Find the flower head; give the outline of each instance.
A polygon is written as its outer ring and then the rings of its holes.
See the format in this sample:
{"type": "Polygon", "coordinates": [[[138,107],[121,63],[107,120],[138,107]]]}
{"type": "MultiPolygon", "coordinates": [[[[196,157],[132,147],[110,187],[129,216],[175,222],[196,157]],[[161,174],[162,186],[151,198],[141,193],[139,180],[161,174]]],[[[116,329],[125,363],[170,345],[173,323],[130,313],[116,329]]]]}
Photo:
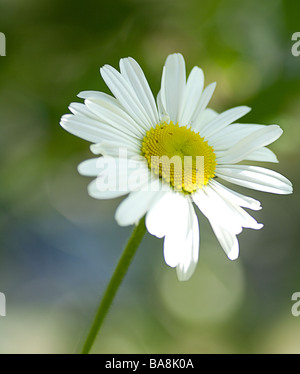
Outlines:
{"type": "Polygon", "coordinates": [[[278,173],[262,167],[240,164],[243,160],[252,161],[277,162],[275,154],[266,147],[281,136],[282,130],[276,125],[242,124],[236,122],[251,110],[246,106],[235,107],[219,114],[207,107],[215,88],[215,82],[204,88],[204,76],[200,67],[194,67],[186,80],[185,60],[181,54],[168,55],[162,74],[161,88],[156,102],[141,68],[133,58],[120,59],[120,73],[108,64],[100,69],[101,75],[114,96],[94,91],[82,91],[78,96],[84,99],[84,104],[73,103],[68,107],[72,113],[64,115],[61,120],[61,126],[71,133],[93,143],[90,150],[99,157],[82,162],[79,166],[79,172],[84,175],[96,177],[89,185],[89,194],[95,198],[106,199],[129,194],[117,209],[115,217],[118,223],[124,226],[136,223],[146,214],[146,227],[151,234],[164,239],[164,257],[167,264],[176,268],[179,280],[187,280],[192,274],[198,261],[199,245],[199,227],[194,205],[207,217],[220,244],[229,258],[233,260],[238,257],[239,247],[237,236],[244,228],[261,229],[261,225],[242,208],[261,209],[260,202],[226,187],[220,182],[224,180],[242,186],[271,193],[288,194],[293,191],[290,181],[278,173]]]}

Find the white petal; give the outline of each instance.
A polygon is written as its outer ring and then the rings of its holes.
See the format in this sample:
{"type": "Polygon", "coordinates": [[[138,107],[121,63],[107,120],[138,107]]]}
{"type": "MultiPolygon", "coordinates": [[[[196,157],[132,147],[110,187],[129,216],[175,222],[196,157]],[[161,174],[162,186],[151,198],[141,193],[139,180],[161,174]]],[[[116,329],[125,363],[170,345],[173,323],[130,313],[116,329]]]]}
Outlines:
{"type": "Polygon", "coordinates": [[[86,106],[95,114],[96,114],[100,121],[109,125],[119,130],[120,131],[139,139],[142,138],[145,132],[129,115],[120,108],[114,104],[100,99],[86,99],[85,102],[86,106]]]}
{"type": "Polygon", "coordinates": [[[242,231],[242,223],[240,217],[231,207],[228,203],[217,194],[213,192],[209,185],[202,188],[204,189],[198,191],[192,195],[193,200],[201,211],[210,221],[212,220],[224,228],[228,230],[237,234],[242,231]]]}
{"type": "Polygon", "coordinates": [[[230,260],[234,260],[238,258],[239,254],[239,244],[237,238],[235,234],[221,227],[217,224],[215,222],[211,221],[211,225],[216,236],[221,246],[230,260]]]}
{"type": "Polygon", "coordinates": [[[103,130],[98,123],[92,124],[88,123],[85,118],[81,119],[71,114],[63,115],[60,121],[60,124],[64,129],[72,134],[90,142],[99,143],[103,138],[103,130]]]}
{"type": "Polygon", "coordinates": [[[288,194],[292,193],[292,185],[290,181],[286,178],[280,174],[271,170],[260,167],[244,165],[229,165],[225,166],[221,165],[222,166],[217,166],[215,174],[221,178],[235,184],[254,189],[267,192],[281,194],[288,194]]]}
{"type": "Polygon", "coordinates": [[[257,230],[261,229],[264,225],[262,223],[258,223],[252,216],[239,206],[229,203],[231,202],[226,202],[229,204],[239,217],[241,224],[242,227],[245,228],[249,228],[257,230]]]}
{"type": "Polygon", "coordinates": [[[198,105],[201,95],[203,89],[204,81],[204,75],[202,70],[198,67],[194,67],[191,72],[188,78],[185,90],[183,101],[183,108],[182,113],[178,121],[179,125],[185,126],[190,124],[193,115],[198,105]]]}
{"type": "Polygon", "coordinates": [[[91,183],[88,190],[91,196],[100,199],[105,199],[118,196],[121,196],[131,191],[136,191],[149,182],[150,178],[150,174],[146,162],[137,160],[129,159],[130,160],[103,156],[93,160],[88,160],[80,164],[78,168],[79,172],[85,175],[97,176],[96,180],[91,183]]]}
{"type": "Polygon", "coordinates": [[[98,162],[98,158],[93,158],[95,159],[89,159],[82,162],[78,165],[78,173],[84,176],[96,177],[99,173],[99,169],[97,166],[98,162]]]}
{"type": "Polygon", "coordinates": [[[111,91],[129,115],[146,130],[150,128],[153,124],[149,122],[149,119],[137,95],[125,77],[120,74],[119,72],[109,65],[106,65],[100,69],[102,77],[111,91]]]}
{"type": "MultiPolygon", "coordinates": [[[[215,188],[214,184],[210,183],[206,190],[209,196],[216,198],[220,200],[223,200],[226,205],[227,214],[225,211],[225,216],[230,220],[236,219],[241,227],[256,229],[260,229],[264,226],[262,224],[258,224],[256,220],[251,216],[243,209],[239,206],[241,205],[235,203],[234,199],[227,198],[230,196],[224,197],[223,191],[217,188],[215,188]],[[234,218],[230,218],[233,213],[234,218]]],[[[224,226],[222,223],[219,225],[224,226]]]]}
{"type": "Polygon", "coordinates": [[[185,63],[182,55],[178,53],[167,56],[165,66],[163,70],[161,86],[161,98],[163,106],[166,110],[171,120],[175,125],[180,117],[182,109],[186,80],[185,63]]]}
{"type": "Polygon", "coordinates": [[[261,208],[261,203],[253,198],[243,195],[237,192],[232,190],[216,181],[216,180],[212,179],[210,182],[210,186],[215,189],[218,193],[218,194],[222,196],[226,199],[232,202],[237,205],[254,210],[260,210],[261,208]]]}
{"type": "Polygon", "coordinates": [[[162,192],[158,192],[150,189],[149,191],[142,191],[142,190],[130,193],[130,194],[118,207],[115,214],[115,218],[120,226],[127,226],[132,224],[136,224],[147,212],[150,208],[160,196],[162,192]]]}
{"type": "Polygon", "coordinates": [[[179,215],[181,211],[185,211],[187,208],[186,203],[186,198],[179,193],[169,192],[165,192],[161,197],[151,208],[147,215],[146,219],[146,223],[147,229],[149,233],[158,237],[161,238],[167,234],[176,224],[179,215]]]}
{"type": "Polygon", "coordinates": [[[91,197],[98,199],[111,199],[119,197],[127,194],[128,192],[129,191],[119,190],[114,188],[112,189],[107,189],[99,190],[99,180],[95,178],[88,186],[88,192],[91,197]]]}
{"type": "Polygon", "coordinates": [[[273,142],[280,137],[283,131],[279,126],[275,125],[271,125],[262,128],[245,137],[224,153],[223,156],[218,158],[218,164],[231,164],[239,162],[245,159],[253,152],[260,148],[268,145],[273,142]]]}
{"type": "Polygon", "coordinates": [[[236,107],[228,110],[220,114],[211,121],[204,126],[201,130],[201,135],[207,138],[208,139],[214,134],[227,126],[243,116],[249,112],[252,109],[246,106],[239,106],[241,107],[236,107]]]}
{"type": "Polygon", "coordinates": [[[199,227],[198,220],[193,208],[192,204],[189,204],[189,208],[190,212],[189,217],[189,222],[188,233],[186,237],[185,243],[181,250],[181,256],[180,261],[176,268],[178,279],[181,281],[185,281],[189,279],[192,275],[196,267],[198,261],[199,253],[199,227]]]}
{"type": "MultiPolygon", "coordinates": [[[[198,132],[206,125],[207,121],[207,115],[210,115],[215,112],[211,110],[210,109],[208,113],[206,108],[214,92],[216,86],[216,82],[213,82],[205,88],[202,94],[199,102],[193,116],[192,117],[190,123],[191,121],[191,126],[193,127],[194,131],[198,132]]],[[[211,116],[210,118],[214,117],[216,116],[211,116]]]]}
{"type": "Polygon", "coordinates": [[[224,128],[210,137],[209,140],[211,144],[215,150],[226,150],[232,147],[241,140],[247,136],[260,129],[266,127],[266,125],[238,123],[234,123],[224,128]]]}
{"type": "MultiPolygon", "coordinates": [[[[200,123],[203,127],[209,122],[213,119],[217,117],[218,113],[214,110],[209,108],[205,108],[207,109],[204,109],[201,115],[201,119],[200,123]]],[[[198,126],[192,125],[194,126],[194,131],[196,131],[196,127],[198,126]]]]}
{"type": "Polygon", "coordinates": [[[182,252],[191,251],[187,247],[191,246],[191,243],[187,243],[187,236],[190,229],[189,214],[189,204],[187,199],[181,199],[182,203],[170,207],[166,215],[168,222],[168,226],[163,226],[165,230],[164,249],[164,258],[167,265],[174,267],[178,265],[182,259],[183,255],[182,252]]]}
{"type": "Polygon", "coordinates": [[[101,154],[107,156],[109,156],[117,158],[134,158],[140,155],[140,149],[137,145],[131,144],[122,143],[121,141],[117,142],[116,140],[115,142],[109,141],[102,141],[102,142],[90,145],[91,152],[92,152],[97,155],[101,154]]]}
{"type": "Polygon", "coordinates": [[[249,154],[245,159],[245,160],[258,161],[265,162],[269,162],[278,163],[278,161],[277,157],[273,151],[266,147],[261,147],[263,148],[257,149],[249,154]]]}
{"type": "Polygon", "coordinates": [[[98,99],[119,107],[119,108],[123,108],[122,107],[116,98],[112,97],[112,96],[107,94],[103,92],[95,91],[90,91],[84,91],[80,92],[77,96],[80,98],[85,99],[89,99],[96,100],[98,99]]]}
{"type": "Polygon", "coordinates": [[[140,140],[121,131],[113,127],[106,124],[100,122],[99,120],[77,115],[67,114],[62,116],[60,124],[65,130],[83,139],[94,143],[98,143],[104,140],[122,142],[124,142],[124,147],[128,144],[140,145],[140,140]]]}
{"type": "Polygon", "coordinates": [[[165,108],[163,102],[162,104],[161,92],[160,90],[157,96],[157,102],[158,110],[160,121],[160,122],[164,122],[168,123],[170,122],[170,118],[165,108]]]}
{"type": "Polygon", "coordinates": [[[221,199],[217,198],[210,193],[209,196],[203,189],[193,194],[193,199],[196,204],[202,212],[208,219],[220,244],[229,258],[232,260],[238,258],[239,248],[238,242],[236,236],[242,229],[242,225],[237,221],[240,220],[239,215],[233,215],[231,210],[226,204],[222,204],[221,199]]]}
{"type": "Polygon", "coordinates": [[[161,238],[165,235],[164,244],[164,257],[166,264],[172,267],[177,267],[177,272],[179,280],[186,280],[191,276],[196,266],[198,260],[199,244],[199,232],[198,221],[191,203],[188,199],[181,195],[173,192],[161,194],[161,195],[152,206],[146,216],[146,225],[148,230],[151,234],[161,238]]]}
{"type": "Polygon", "coordinates": [[[159,119],[157,109],[154,98],[148,83],[142,70],[138,63],[134,59],[130,58],[120,59],[120,70],[122,75],[126,77],[127,81],[129,82],[133,89],[136,93],[140,101],[146,112],[149,119],[153,126],[159,122],[159,119]]]}
{"type": "Polygon", "coordinates": [[[85,104],[76,102],[71,102],[73,103],[70,103],[69,107],[68,107],[71,112],[75,115],[79,117],[84,117],[95,120],[98,120],[98,117],[94,113],[89,110],[85,104]]]}

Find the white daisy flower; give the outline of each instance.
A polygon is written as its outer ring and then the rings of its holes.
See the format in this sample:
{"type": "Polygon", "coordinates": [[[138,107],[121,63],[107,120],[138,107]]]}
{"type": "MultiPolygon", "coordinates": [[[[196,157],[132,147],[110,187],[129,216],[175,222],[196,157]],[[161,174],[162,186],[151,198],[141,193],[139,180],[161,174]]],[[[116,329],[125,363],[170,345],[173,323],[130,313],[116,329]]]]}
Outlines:
{"type": "Polygon", "coordinates": [[[263,225],[258,222],[242,208],[257,210],[262,208],[259,201],[236,192],[221,184],[223,180],[242,186],[262,191],[280,194],[292,194],[292,185],[288,179],[276,172],[262,167],[239,164],[243,160],[251,161],[278,162],[274,153],[266,147],[281,136],[282,130],[276,125],[242,124],[236,122],[251,110],[246,106],[235,107],[219,114],[207,107],[215,88],[215,82],[204,88],[204,72],[198,67],[193,68],[187,80],[184,57],[180,54],[168,55],[162,74],[161,88],[156,102],[142,70],[133,58],[120,59],[120,72],[107,64],[99,70],[114,97],[101,92],[83,91],[78,95],[85,103],[72,103],[69,107],[72,114],[63,115],[60,124],[67,131],[92,143],[91,151],[101,157],[85,161],[79,165],[79,172],[84,175],[97,177],[88,186],[89,195],[99,199],[107,199],[130,194],[118,207],[115,216],[118,223],[123,226],[134,224],[146,215],[146,227],[151,234],[164,239],[164,256],[166,264],[176,268],[179,280],[188,280],[197,266],[199,250],[199,227],[194,205],[198,208],[208,219],[219,242],[230,260],[238,258],[239,246],[237,235],[245,228],[260,229],[263,225]],[[170,160],[174,156],[181,158],[179,172],[172,163],[168,173],[164,172],[164,160],[170,160]],[[99,174],[99,163],[103,166],[106,161],[108,166],[99,174]],[[111,188],[101,189],[104,178],[111,188]],[[187,165],[183,162],[185,155],[193,161],[187,165]],[[197,167],[197,158],[203,160],[202,167],[197,167]],[[126,150],[126,156],[120,155],[120,149],[126,150]],[[134,183],[127,182],[134,178],[134,183]]]}

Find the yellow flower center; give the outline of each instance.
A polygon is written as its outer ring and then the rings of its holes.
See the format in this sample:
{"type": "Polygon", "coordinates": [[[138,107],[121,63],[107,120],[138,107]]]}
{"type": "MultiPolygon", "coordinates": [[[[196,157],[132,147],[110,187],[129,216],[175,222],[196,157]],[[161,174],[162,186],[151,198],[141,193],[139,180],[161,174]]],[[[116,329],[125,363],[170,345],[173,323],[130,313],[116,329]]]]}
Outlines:
{"type": "Polygon", "coordinates": [[[216,164],[216,157],[213,148],[197,133],[186,126],[182,127],[177,124],[163,122],[148,130],[144,138],[142,144],[142,154],[146,157],[149,167],[153,173],[169,184],[176,190],[186,193],[193,193],[207,183],[214,175],[216,164]]]}

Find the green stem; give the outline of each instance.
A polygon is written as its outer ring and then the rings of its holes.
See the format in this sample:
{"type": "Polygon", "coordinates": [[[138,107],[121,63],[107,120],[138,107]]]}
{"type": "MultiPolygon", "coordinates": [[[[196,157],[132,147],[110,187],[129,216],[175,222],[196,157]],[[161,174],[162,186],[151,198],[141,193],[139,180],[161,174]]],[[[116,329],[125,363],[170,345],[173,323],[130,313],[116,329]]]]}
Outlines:
{"type": "Polygon", "coordinates": [[[117,265],[104,294],[99,306],[95,317],[88,334],[86,339],[82,350],[82,354],[88,354],[101,327],[105,317],[110,307],[119,287],[124,277],[135,254],[144,235],[146,230],[145,224],[145,220],[146,219],[142,218],[132,233],[131,237],[129,239],[122,255],[117,265]]]}

